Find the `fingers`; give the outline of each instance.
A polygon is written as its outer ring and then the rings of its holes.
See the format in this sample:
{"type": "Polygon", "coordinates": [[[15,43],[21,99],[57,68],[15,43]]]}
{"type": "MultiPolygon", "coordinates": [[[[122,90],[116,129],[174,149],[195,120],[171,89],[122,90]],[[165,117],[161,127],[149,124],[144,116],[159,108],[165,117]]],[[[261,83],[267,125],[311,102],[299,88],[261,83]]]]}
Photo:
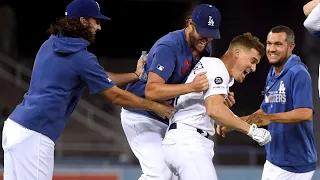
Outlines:
{"type": "Polygon", "coordinates": [[[217,125],[216,129],[216,133],[219,135],[221,135],[221,129],[220,125],[217,125]]]}

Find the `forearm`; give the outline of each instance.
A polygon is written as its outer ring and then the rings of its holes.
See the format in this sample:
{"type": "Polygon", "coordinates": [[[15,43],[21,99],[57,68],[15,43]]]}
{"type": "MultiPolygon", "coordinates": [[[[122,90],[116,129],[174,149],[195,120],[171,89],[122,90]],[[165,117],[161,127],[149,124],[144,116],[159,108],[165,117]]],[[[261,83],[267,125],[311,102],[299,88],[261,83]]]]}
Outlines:
{"type": "Polygon", "coordinates": [[[128,83],[137,81],[138,80],[138,76],[134,73],[125,73],[119,74],[110,72],[106,72],[109,77],[117,86],[122,85],[124,85],[128,83]]]}
{"type": "MultiPolygon", "coordinates": [[[[247,122],[247,121],[251,115],[253,114],[245,116],[240,117],[240,119],[247,122]]],[[[266,114],[262,109],[258,109],[257,111],[253,113],[254,114],[258,114],[256,113],[261,114],[266,114]]]]}
{"type": "Polygon", "coordinates": [[[142,109],[152,111],[154,110],[154,106],[158,105],[154,102],[137,96],[124,90],[122,90],[118,92],[120,93],[114,94],[114,98],[112,100],[113,103],[120,105],[124,107],[132,108],[137,109],[142,109]]]}
{"type": "Polygon", "coordinates": [[[308,108],[300,108],[287,112],[271,114],[268,115],[271,123],[275,123],[292,124],[297,123],[305,121],[309,121],[312,120],[312,116],[313,110],[308,108]]]}
{"type": "Polygon", "coordinates": [[[305,28],[312,32],[316,31],[320,31],[320,5],[318,1],[318,4],[312,11],[308,16],[304,22],[304,24],[305,28]]]}
{"type": "Polygon", "coordinates": [[[191,89],[189,84],[169,84],[153,83],[149,83],[151,84],[147,84],[145,91],[146,98],[157,101],[166,100],[174,98],[181,95],[186,94],[191,92],[191,89]]]}
{"type": "Polygon", "coordinates": [[[313,0],[309,2],[303,6],[303,11],[306,16],[310,16],[309,15],[312,11],[319,3],[319,1],[317,0],[313,0]]]}
{"type": "Polygon", "coordinates": [[[219,105],[215,104],[216,105],[211,107],[213,108],[210,110],[209,109],[207,110],[209,117],[229,128],[236,130],[245,134],[246,134],[249,132],[250,126],[249,124],[244,121],[243,121],[237,116],[232,113],[228,107],[223,104],[219,105]]]}

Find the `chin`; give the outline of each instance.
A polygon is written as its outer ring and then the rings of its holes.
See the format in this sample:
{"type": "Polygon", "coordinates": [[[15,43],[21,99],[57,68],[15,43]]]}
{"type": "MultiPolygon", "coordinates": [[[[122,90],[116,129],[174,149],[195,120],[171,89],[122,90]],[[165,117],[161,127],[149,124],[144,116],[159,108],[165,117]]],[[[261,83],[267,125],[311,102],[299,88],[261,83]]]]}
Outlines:
{"type": "Polygon", "coordinates": [[[244,80],[244,78],[239,77],[234,79],[236,80],[235,81],[239,82],[237,83],[242,83],[244,80]]]}
{"type": "Polygon", "coordinates": [[[278,59],[269,59],[269,62],[271,65],[278,64],[280,60],[278,59]]]}

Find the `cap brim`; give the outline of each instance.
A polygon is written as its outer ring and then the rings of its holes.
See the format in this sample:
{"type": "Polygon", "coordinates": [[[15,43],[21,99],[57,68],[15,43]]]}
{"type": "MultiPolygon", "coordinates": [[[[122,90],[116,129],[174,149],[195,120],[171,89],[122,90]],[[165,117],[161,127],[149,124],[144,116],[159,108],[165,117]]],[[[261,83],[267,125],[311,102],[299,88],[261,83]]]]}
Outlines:
{"type": "Polygon", "coordinates": [[[199,35],[203,37],[216,39],[220,39],[221,38],[219,29],[211,29],[199,27],[196,26],[196,30],[199,35]]]}
{"type": "Polygon", "coordinates": [[[105,20],[110,20],[112,19],[108,17],[101,14],[99,16],[93,17],[95,18],[105,20]]]}

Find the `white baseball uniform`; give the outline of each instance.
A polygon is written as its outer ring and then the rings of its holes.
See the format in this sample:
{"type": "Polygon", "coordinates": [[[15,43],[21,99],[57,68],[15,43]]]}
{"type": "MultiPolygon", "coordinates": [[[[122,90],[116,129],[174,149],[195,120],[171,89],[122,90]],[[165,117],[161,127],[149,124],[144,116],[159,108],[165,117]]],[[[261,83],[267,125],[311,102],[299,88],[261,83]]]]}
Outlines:
{"type": "Polygon", "coordinates": [[[216,172],[212,160],[214,153],[213,148],[215,143],[206,137],[209,135],[213,136],[215,134],[214,125],[214,121],[207,114],[205,104],[205,99],[210,96],[220,94],[227,97],[230,88],[233,84],[234,80],[230,78],[230,76],[223,62],[219,58],[203,57],[193,69],[187,79],[186,83],[192,82],[196,75],[202,72],[205,72],[209,82],[209,87],[207,91],[199,93],[189,93],[176,98],[174,105],[177,110],[174,116],[170,121],[170,126],[162,143],[162,147],[166,162],[173,172],[182,180],[192,180],[196,179],[207,180],[217,180],[216,172]]]}

